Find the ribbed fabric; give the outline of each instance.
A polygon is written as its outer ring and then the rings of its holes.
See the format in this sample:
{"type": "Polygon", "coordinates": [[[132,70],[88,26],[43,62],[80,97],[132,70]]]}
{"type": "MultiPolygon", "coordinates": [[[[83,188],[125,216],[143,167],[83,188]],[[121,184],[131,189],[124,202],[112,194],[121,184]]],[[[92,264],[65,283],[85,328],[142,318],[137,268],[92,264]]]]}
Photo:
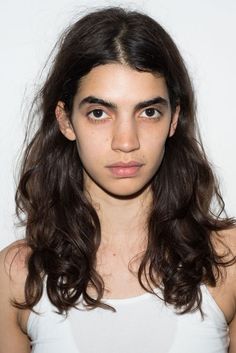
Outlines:
{"type": "MultiPolygon", "coordinates": [[[[163,301],[152,294],[146,293],[140,296],[124,299],[107,299],[102,301],[113,306],[117,311],[116,313],[99,308],[87,311],[80,302],[78,307],[84,310],[71,309],[67,318],[56,313],[56,309],[48,299],[45,292],[35,309],[41,313],[40,315],[31,312],[28,322],[28,333],[32,340],[32,353],[39,353],[227,353],[229,342],[228,327],[223,313],[217,305],[205,285],[201,285],[203,299],[202,308],[205,315],[203,320],[199,311],[182,315],[178,315],[170,305],[165,305],[163,301]]],[[[156,290],[157,294],[161,296],[161,292],[156,290]]]]}

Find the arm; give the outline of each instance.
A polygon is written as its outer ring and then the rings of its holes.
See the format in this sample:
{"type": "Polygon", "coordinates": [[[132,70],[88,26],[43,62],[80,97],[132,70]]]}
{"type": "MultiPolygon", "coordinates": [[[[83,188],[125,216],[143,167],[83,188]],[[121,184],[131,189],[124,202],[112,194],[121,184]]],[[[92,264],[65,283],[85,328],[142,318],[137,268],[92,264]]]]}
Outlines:
{"type": "Polygon", "coordinates": [[[236,353],[236,313],[235,315],[229,326],[230,342],[230,344],[229,353],[236,353]]]}
{"type": "Polygon", "coordinates": [[[26,277],[25,265],[23,265],[22,258],[18,257],[19,248],[15,246],[10,246],[0,252],[0,353],[28,353],[31,351],[30,346],[30,341],[27,335],[21,330],[19,323],[19,309],[15,308],[11,305],[10,300],[14,298],[21,300],[23,299],[25,277],[26,277]],[[14,260],[11,271],[11,279],[10,276],[10,265],[13,259],[14,260]]]}
{"type": "MultiPolygon", "coordinates": [[[[232,318],[230,322],[229,323],[229,336],[230,338],[229,353],[236,353],[236,263],[235,263],[230,266],[226,268],[226,279],[225,279],[228,284],[226,288],[228,288],[226,290],[230,291],[232,294],[231,311],[232,309],[232,318]]],[[[228,230],[222,233],[224,242],[230,249],[236,261],[236,228],[229,230],[228,230]]]]}

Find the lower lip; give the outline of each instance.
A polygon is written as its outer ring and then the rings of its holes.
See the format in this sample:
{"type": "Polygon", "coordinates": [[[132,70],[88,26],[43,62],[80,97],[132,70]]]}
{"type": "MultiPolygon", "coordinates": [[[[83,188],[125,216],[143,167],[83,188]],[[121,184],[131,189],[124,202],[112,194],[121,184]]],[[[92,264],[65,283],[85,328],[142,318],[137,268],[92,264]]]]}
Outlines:
{"type": "Polygon", "coordinates": [[[113,175],[123,177],[128,177],[135,176],[139,170],[142,166],[141,165],[139,166],[121,167],[109,167],[109,169],[112,173],[113,175]]]}

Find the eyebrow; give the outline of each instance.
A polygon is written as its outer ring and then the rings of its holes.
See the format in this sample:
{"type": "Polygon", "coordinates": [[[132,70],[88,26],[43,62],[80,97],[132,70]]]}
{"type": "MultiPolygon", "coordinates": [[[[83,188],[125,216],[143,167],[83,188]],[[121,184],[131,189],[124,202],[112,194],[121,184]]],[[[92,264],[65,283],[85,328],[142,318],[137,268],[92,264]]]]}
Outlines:
{"type": "MultiPolygon", "coordinates": [[[[82,99],[82,100],[79,104],[79,110],[83,105],[88,104],[97,104],[102,105],[108,108],[115,110],[118,108],[116,104],[94,96],[89,96],[82,99]]],[[[135,105],[135,110],[137,110],[156,104],[160,104],[164,106],[168,106],[168,100],[162,97],[158,96],[149,100],[147,100],[140,102],[135,105]]]]}

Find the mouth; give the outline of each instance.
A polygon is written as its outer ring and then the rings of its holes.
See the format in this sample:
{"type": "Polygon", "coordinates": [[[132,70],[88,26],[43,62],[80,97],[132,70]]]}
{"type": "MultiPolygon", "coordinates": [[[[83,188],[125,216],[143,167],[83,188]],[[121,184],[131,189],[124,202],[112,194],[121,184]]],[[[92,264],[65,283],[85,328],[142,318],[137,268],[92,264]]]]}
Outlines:
{"type": "Polygon", "coordinates": [[[107,167],[114,176],[125,177],[129,177],[136,176],[141,168],[144,164],[141,163],[136,161],[131,161],[127,163],[123,162],[119,162],[112,164],[108,166],[107,167]]]}
{"type": "Polygon", "coordinates": [[[121,162],[121,161],[107,166],[108,168],[117,167],[121,167],[123,168],[128,167],[126,168],[131,167],[139,167],[143,165],[144,164],[137,161],[121,162]]]}

